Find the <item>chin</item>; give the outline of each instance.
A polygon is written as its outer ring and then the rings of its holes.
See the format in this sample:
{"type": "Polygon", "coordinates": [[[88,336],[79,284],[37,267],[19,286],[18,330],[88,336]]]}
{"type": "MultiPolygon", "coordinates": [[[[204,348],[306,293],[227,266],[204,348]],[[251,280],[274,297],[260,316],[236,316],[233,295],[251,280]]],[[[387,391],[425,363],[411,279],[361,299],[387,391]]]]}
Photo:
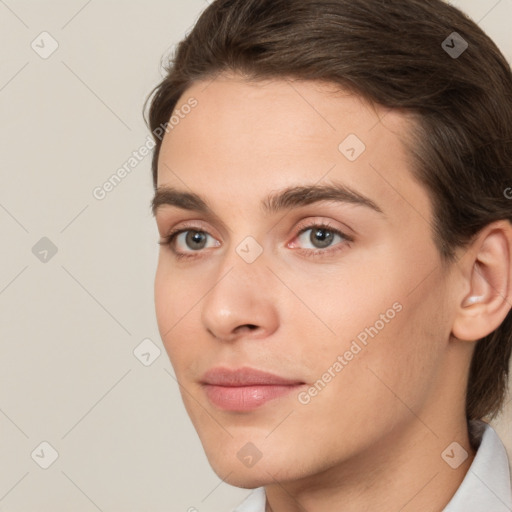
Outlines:
{"type": "Polygon", "coordinates": [[[235,471],[227,477],[223,474],[216,473],[224,482],[230,485],[238,488],[249,489],[253,489],[264,486],[274,481],[267,473],[267,478],[263,478],[263,475],[257,475],[243,474],[243,472],[237,474],[235,471]]]}
{"type": "Polygon", "coordinates": [[[277,481],[283,481],[292,480],[301,476],[298,474],[293,474],[293,470],[285,460],[279,459],[265,458],[264,454],[253,466],[247,466],[239,459],[243,460],[243,455],[239,458],[237,452],[234,452],[232,456],[227,456],[225,450],[224,452],[208,450],[206,454],[211,467],[218,477],[230,485],[241,488],[251,489],[271,484],[277,481]]]}

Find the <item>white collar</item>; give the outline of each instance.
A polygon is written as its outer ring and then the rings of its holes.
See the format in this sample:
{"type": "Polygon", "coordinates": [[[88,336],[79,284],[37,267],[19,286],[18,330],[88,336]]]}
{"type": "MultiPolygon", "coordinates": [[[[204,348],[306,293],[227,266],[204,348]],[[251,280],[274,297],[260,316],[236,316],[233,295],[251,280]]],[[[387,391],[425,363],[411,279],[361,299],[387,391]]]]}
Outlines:
{"type": "MultiPolygon", "coordinates": [[[[474,459],[463,481],[443,512],[512,512],[512,496],[509,463],[506,450],[498,435],[492,426],[480,420],[470,420],[469,425],[469,432],[478,448],[474,459]]],[[[247,497],[233,512],[265,512],[266,497],[264,487],[260,487],[253,490],[247,497]]]]}

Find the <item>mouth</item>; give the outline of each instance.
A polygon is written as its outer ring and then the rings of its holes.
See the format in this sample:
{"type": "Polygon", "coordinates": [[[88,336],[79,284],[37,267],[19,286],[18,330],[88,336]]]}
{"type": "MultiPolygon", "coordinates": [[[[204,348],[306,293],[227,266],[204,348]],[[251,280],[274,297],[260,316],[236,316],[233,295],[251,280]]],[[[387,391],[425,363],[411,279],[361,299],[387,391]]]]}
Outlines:
{"type": "Polygon", "coordinates": [[[206,372],[203,377],[201,383],[208,399],[213,405],[222,410],[229,411],[247,411],[255,409],[270,401],[287,395],[305,385],[303,381],[285,378],[274,374],[246,367],[233,370],[226,368],[216,367],[206,372]]]}

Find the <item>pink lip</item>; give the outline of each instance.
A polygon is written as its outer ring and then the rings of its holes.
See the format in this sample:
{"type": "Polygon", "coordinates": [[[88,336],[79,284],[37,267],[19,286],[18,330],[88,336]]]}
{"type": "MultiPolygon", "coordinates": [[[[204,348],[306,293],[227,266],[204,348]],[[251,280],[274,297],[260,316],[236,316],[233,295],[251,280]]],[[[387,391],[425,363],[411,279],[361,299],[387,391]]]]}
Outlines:
{"type": "Polygon", "coordinates": [[[245,367],[235,370],[217,367],[210,370],[205,373],[201,382],[204,387],[207,396],[210,402],[221,409],[232,411],[245,411],[254,409],[272,400],[285,395],[303,385],[303,381],[288,379],[269,373],[245,367]]]}

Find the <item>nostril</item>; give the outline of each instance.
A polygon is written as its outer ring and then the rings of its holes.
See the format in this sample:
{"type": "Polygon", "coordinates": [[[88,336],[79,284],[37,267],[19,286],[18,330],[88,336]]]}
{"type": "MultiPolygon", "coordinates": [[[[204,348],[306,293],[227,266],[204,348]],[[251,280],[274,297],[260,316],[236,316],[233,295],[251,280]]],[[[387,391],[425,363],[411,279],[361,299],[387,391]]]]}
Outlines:
{"type": "Polygon", "coordinates": [[[246,325],[239,326],[237,330],[244,330],[246,329],[252,331],[258,328],[258,326],[253,324],[244,324],[246,325]]]}

